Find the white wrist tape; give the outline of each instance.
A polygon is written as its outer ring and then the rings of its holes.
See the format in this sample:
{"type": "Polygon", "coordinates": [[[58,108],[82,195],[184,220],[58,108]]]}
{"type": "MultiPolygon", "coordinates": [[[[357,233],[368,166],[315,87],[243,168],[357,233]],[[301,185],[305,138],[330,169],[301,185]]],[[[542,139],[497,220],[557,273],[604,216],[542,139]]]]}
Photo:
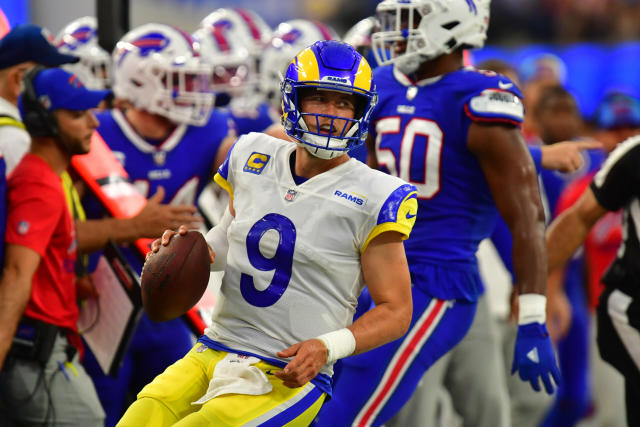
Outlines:
{"type": "Polygon", "coordinates": [[[339,330],[334,331],[315,337],[324,343],[328,352],[327,363],[331,364],[340,359],[351,355],[354,353],[356,346],[355,338],[352,332],[348,328],[344,328],[339,330]]]}
{"type": "Polygon", "coordinates": [[[205,239],[209,246],[213,249],[215,256],[214,261],[210,267],[210,271],[223,271],[226,266],[227,253],[229,248],[227,234],[228,227],[233,219],[233,217],[227,208],[220,222],[215,226],[206,234],[205,239]]]}
{"type": "Polygon", "coordinates": [[[519,304],[519,316],[518,323],[519,325],[537,322],[543,324],[546,322],[546,296],[539,294],[530,293],[526,294],[522,294],[518,296],[519,304]]]}

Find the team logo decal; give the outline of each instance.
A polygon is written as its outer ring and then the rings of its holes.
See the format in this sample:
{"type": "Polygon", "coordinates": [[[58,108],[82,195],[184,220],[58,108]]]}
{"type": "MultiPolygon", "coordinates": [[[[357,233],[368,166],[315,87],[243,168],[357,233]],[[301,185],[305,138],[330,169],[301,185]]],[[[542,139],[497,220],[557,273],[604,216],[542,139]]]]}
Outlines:
{"type": "Polygon", "coordinates": [[[466,0],[466,2],[469,8],[470,12],[474,13],[474,15],[477,15],[477,8],[474,2],[474,0],[466,0]]]}
{"type": "Polygon", "coordinates": [[[257,175],[261,174],[261,173],[267,164],[270,158],[270,155],[265,154],[257,152],[253,152],[249,157],[246,163],[243,168],[243,171],[252,173],[257,175]]]}
{"type": "Polygon", "coordinates": [[[229,52],[231,49],[229,42],[225,34],[232,28],[232,23],[227,20],[223,20],[214,24],[212,30],[212,34],[222,52],[229,52]]]}
{"type": "Polygon", "coordinates": [[[139,38],[131,43],[132,44],[140,49],[140,56],[146,56],[153,52],[157,52],[162,50],[169,44],[170,40],[161,33],[155,33],[151,32],[139,38]]]}
{"type": "MultiPolygon", "coordinates": [[[[139,54],[141,57],[145,57],[152,53],[164,50],[170,44],[170,39],[166,37],[161,33],[157,32],[150,32],[129,43],[139,49],[139,54]]],[[[122,62],[129,52],[128,50],[120,57],[118,66],[122,62]]]]}
{"type": "Polygon", "coordinates": [[[282,41],[286,42],[284,43],[292,44],[298,40],[302,35],[302,33],[297,29],[292,29],[292,30],[288,32],[281,36],[282,41]]]}
{"type": "Polygon", "coordinates": [[[91,40],[92,38],[96,36],[96,31],[88,26],[84,26],[79,28],[75,30],[68,36],[64,36],[59,42],[57,47],[65,46],[69,48],[70,50],[74,50],[80,46],[85,44],[91,40]]]}

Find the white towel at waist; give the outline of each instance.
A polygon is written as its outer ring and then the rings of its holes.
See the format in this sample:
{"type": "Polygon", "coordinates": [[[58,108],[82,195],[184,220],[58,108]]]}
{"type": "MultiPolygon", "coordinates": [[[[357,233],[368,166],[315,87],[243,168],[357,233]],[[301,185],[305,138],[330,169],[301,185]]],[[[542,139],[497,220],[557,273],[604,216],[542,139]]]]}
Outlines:
{"type": "Polygon", "coordinates": [[[209,400],[219,395],[235,393],[235,394],[258,395],[269,393],[272,389],[272,385],[265,374],[258,368],[252,365],[260,361],[259,358],[229,353],[215,367],[209,386],[205,395],[191,404],[203,404],[209,400]]]}

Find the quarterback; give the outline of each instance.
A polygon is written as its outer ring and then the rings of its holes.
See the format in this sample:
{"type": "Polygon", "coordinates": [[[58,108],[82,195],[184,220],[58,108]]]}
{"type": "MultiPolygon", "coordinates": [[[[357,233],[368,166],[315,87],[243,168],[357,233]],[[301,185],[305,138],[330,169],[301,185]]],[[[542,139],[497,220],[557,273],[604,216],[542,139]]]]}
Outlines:
{"type": "MultiPolygon", "coordinates": [[[[412,313],[410,279],[402,241],[409,236],[417,211],[416,188],[398,178],[371,169],[346,153],[366,139],[370,115],[376,100],[370,65],[351,46],[335,41],[321,41],[300,52],[289,65],[282,86],[284,128],[297,145],[257,133],[242,136],[230,151],[214,179],[230,194],[230,206],[221,223],[209,232],[206,239],[212,249],[213,269],[224,269],[225,273],[212,324],[191,351],[145,387],[120,422],[120,426],[159,425],[248,425],[309,425],[331,392],[332,363],[345,356],[365,352],[400,337],[407,329],[412,313]],[[352,323],[357,298],[365,283],[376,305],[352,323]]],[[[154,250],[168,243],[175,231],[168,231],[154,243],[154,250]]]]}

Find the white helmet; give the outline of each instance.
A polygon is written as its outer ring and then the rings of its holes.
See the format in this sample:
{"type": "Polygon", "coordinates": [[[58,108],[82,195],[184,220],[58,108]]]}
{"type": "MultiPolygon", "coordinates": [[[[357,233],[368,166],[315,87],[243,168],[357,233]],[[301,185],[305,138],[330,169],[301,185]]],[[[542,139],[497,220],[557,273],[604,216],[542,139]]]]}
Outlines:
{"type": "Polygon", "coordinates": [[[116,45],[113,54],[113,68],[114,82],[113,89],[116,97],[126,99],[137,108],[161,115],[175,122],[196,125],[204,125],[210,116],[214,101],[214,96],[210,90],[211,67],[201,63],[194,49],[192,40],[188,34],[172,26],[161,24],[146,24],[127,32],[116,45]]]}
{"type": "Polygon", "coordinates": [[[301,19],[295,19],[280,23],[274,32],[271,42],[264,50],[261,60],[259,86],[261,92],[274,107],[279,108],[281,100],[280,85],[283,76],[290,61],[301,51],[317,41],[330,40],[339,40],[337,33],[331,28],[320,22],[301,19]]]}
{"type": "Polygon", "coordinates": [[[261,17],[252,11],[242,8],[221,8],[216,10],[211,13],[200,22],[199,28],[218,28],[222,35],[229,40],[233,39],[237,42],[243,43],[245,47],[254,58],[259,58],[263,49],[269,42],[271,38],[271,29],[261,17]]]}
{"type": "Polygon", "coordinates": [[[371,48],[371,37],[374,32],[378,31],[378,23],[376,17],[371,16],[361,20],[348,30],[343,37],[342,41],[351,45],[365,58],[372,67],[377,66],[376,61],[371,48]]]}
{"type": "Polygon", "coordinates": [[[381,29],[372,35],[372,47],[379,65],[393,63],[402,71],[408,74],[414,72],[422,62],[451,52],[460,47],[472,48],[483,47],[489,20],[489,0],[383,0],[376,9],[381,29]]]}
{"type": "Polygon", "coordinates": [[[90,16],[86,16],[74,20],[61,30],[54,42],[60,52],[67,54],[71,54],[79,57],[80,61],[73,64],[66,64],[61,67],[76,75],[87,88],[96,90],[107,89],[110,85],[111,61],[110,54],[98,44],[97,31],[97,21],[95,17],[90,16]]]}
{"type": "Polygon", "coordinates": [[[342,41],[349,44],[358,50],[358,52],[362,54],[361,49],[370,49],[371,45],[371,34],[376,31],[378,26],[376,18],[374,16],[370,16],[361,20],[348,30],[343,37],[342,41]]]}
{"type": "Polygon", "coordinates": [[[203,62],[213,67],[212,82],[212,90],[217,93],[226,93],[231,96],[246,95],[254,91],[258,80],[257,61],[263,48],[270,39],[271,30],[260,17],[249,11],[239,8],[221,8],[208,15],[201,23],[201,27],[193,34],[194,42],[203,62]]]}

